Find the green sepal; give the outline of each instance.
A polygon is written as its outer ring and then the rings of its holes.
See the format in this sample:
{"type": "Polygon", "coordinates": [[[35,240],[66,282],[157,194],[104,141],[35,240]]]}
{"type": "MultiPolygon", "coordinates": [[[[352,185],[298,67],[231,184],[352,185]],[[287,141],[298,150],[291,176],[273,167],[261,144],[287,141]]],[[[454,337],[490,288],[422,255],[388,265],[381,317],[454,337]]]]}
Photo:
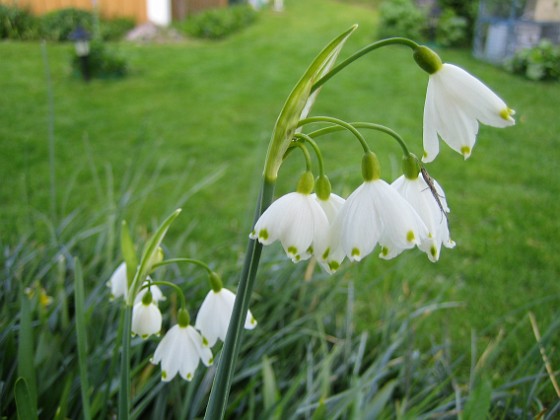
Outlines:
{"type": "Polygon", "coordinates": [[[429,48],[425,46],[418,46],[414,51],[413,56],[417,64],[425,71],[430,74],[433,74],[440,70],[443,64],[441,58],[434,51],[429,48]]]}
{"type": "Polygon", "coordinates": [[[407,179],[414,180],[418,178],[421,168],[418,158],[414,154],[410,153],[411,154],[403,156],[402,161],[402,165],[403,173],[407,179]]]}
{"type": "Polygon", "coordinates": [[[127,222],[123,220],[121,226],[121,252],[126,265],[126,269],[128,286],[130,286],[132,283],[138,263],[138,259],[135,250],[134,244],[131,237],[127,222]]]}
{"type": "Polygon", "coordinates": [[[177,321],[179,326],[184,328],[190,325],[190,315],[187,309],[183,307],[179,309],[177,316],[177,321]]]}
{"type": "Polygon", "coordinates": [[[223,288],[223,284],[220,277],[217,273],[213,271],[209,273],[209,279],[211,286],[212,290],[217,293],[218,292],[223,288]]]}
{"type": "Polygon", "coordinates": [[[311,94],[311,90],[315,82],[328,72],[333,66],[341,50],[344,43],[347,39],[358,26],[354,25],[348,30],[336,38],[323,49],[311,64],[294,88],[287,99],[279,115],[274,128],[271,140],[268,147],[264,171],[264,178],[272,182],[275,181],[284,156],[292,140],[300,119],[305,118],[306,114],[310,109],[319,91],[316,91],[311,94]]]}
{"type": "Polygon", "coordinates": [[[315,189],[318,199],[325,201],[329,199],[332,190],[330,182],[327,176],[323,174],[316,178],[315,189]]]}
{"type": "Polygon", "coordinates": [[[158,249],[169,227],[180,213],[182,209],[177,209],[161,224],[146,245],[142,254],[138,269],[135,273],[133,281],[129,289],[127,300],[127,305],[132,306],[134,301],[134,299],[143,282],[152,269],[154,258],[158,252],[158,249]]]}
{"type": "Polygon", "coordinates": [[[365,153],[362,160],[362,176],[365,181],[371,181],[376,180],[380,178],[380,167],[378,159],[375,153],[370,151],[365,153]]]}
{"type": "Polygon", "coordinates": [[[300,178],[297,185],[296,191],[299,193],[308,195],[309,193],[310,195],[313,190],[314,186],[314,177],[311,171],[306,171],[300,178]]]}

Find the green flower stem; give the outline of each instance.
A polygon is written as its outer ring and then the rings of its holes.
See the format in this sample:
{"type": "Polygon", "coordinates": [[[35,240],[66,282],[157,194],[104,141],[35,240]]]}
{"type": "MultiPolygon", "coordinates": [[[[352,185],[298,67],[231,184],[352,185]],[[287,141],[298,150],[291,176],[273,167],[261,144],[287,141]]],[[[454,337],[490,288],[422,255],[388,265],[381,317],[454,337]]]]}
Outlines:
{"type": "Polygon", "coordinates": [[[311,145],[316,155],[318,163],[319,169],[319,175],[322,176],[324,175],[324,164],[322,155],[319,148],[317,144],[311,137],[306,134],[299,132],[301,133],[296,133],[294,136],[295,138],[306,142],[311,145]]]}
{"type": "MultiPolygon", "coordinates": [[[[353,122],[349,124],[353,127],[363,129],[369,129],[378,131],[383,132],[389,135],[396,140],[403,151],[405,156],[409,156],[410,153],[406,144],[403,138],[397,133],[393,130],[385,126],[378,124],[366,122],[353,122]]],[[[330,126],[308,133],[309,137],[313,138],[332,133],[333,132],[340,131],[345,128],[341,126],[330,126]]]]}
{"type": "Polygon", "coordinates": [[[171,259],[168,259],[155,264],[154,264],[152,268],[157,268],[161,266],[167,265],[175,263],[187,263],[197,265],[205,269],[209,274],[213,272],[213,271],[207,264],[200,260],[189,258],[175,258],[171,259]]]}
{"type": "Polygon", "coordinates": [[[147,284],[143,285],[140,290],[147,288],[148,288],[153,285],[162,286],[168,286],[176,290],[179,296],[181,303],[181,307],[186,309],[186,300],[183,292],[181,288],[175,284],[170,282],[164,281],[152,281],[147,284]]]}
{"type": "Polygon", "coordinates": [[[365,153],[370,152],[370,149],[366,141],[360,132],[351,124],[339,119],[333,117],[323,116],[317,116],[315,117],[310,117],[299,121],[298,127],[308,124],[320,122],[325,122],[334,124],[340,128],[338,129],[346,129],[352,133],[356,137],[360,143],[365,153]]]}
{"type": "Polygon", "coordinates": [[[132,306],[126,304],[124,308],[122,343],[121,366],[121,374],[119,391],[118,420],[128,420],[130,411],[131,388],[130,377],[130,348],[131,336],[132,312],[132,306]]]}
{"type": "Polygon", "coordinates": [[[407,46],[414,50],[418,49],[419,44],[407,38],[399,37],[394,37],[381,40],[373,43],[363,48],[333,68],[313,85],[310,92],[312,93],[334,76],[353,62],[372,51],[388,45],[402,45],[407,46]]]}
{"type": "MultiPolygon", "coordinates": [[[[213,383],[205,416],[205,420],[214,420],[223,419],[226,411],[232,380],[241,342],[241,337],[251,295],[253,289],[262,249],[262,245],[256,240],[249,240],[245,261],[234,305],[232,316],[213,383]]],[[[274,190],[275,182],[269,180],[265,175],[261,191],[257,202],[255,216],[255,222],[271,203],[274,190]]]]}
{"type": "Polygon", "coordinates": [[[301,150],[304,156],[306,165],[306,171],[310,172],[311,170],[312,172],[312,166],[311,157],[307,149],[303,143],[297,142],[292,142],[291,146],[290,147],[287,151],[285,155],[285,156],[297,147],[301,150]]]}

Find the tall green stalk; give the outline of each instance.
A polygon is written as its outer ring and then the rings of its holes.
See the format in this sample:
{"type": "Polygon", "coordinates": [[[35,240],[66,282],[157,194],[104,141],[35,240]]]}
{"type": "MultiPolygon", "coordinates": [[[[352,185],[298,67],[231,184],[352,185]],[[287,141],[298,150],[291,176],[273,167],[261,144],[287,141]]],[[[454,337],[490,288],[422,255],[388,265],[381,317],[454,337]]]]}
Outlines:
{"type": "Polygon", "coordinates": [[[122,343],[121,366],[121,373],[119,393],[119,404],[118,406],[119,420],[126,420],[129,418],[130,408],[131,389],[130,376],[130,347],[131,335],[132,313],[132,306],[126,305],[124,309],[122,343]]]}

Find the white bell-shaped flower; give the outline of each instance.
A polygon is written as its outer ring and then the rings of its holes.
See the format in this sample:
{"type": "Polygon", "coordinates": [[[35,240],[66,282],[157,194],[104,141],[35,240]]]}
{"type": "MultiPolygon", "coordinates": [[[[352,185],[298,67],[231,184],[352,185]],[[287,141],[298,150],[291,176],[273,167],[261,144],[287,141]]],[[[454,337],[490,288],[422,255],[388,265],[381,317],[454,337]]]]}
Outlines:
{"type": "Polygon", "coordinates": [[[111,290],[111,298],[116,299],[120,297],[124,297],[126,299],[128,292],[128,286],[126,266],[125,262],[122,262],[115,270],[112,274],[108,282],[107,281],[107,285],[111,290]]]}
{"type": "MultiPolygon", "coordinates": [[[[346,201],[333,225],[332,242],[339,241],[346,256],[352,261],[359,261],[373,251],[378,242],[382,246],[381,258],[393,258],[404,250],[421,244],[423,239],[428,235],[427,228],[411,206],[400,194],[384,181],[380,179],[375,179],[370,181],[366,181],[351,194],[346,201]]],[[[343,260],[336,260],[333,256],[329,256],[328,261],[330,266],[337,267],[343,260]]]]}
{"type": "Polygon", "coordinates": [[[314,248],[321,248],[325,245],[320,243],[329,227],[327,216],[317,201],[312,195],[298,192],[292,192],[281,197],[272,203],[260,217],[256,223],[249,237],[257,240],[264,245],[268,245],[279,239],[287,255],[295,262],[308,259],[313,253],[314,248]]]}
{"type": "Polygon", "coordinates": [[[315,194],[312,195],[317,201],[325,213],[326,216],[329,223],[329,229],[324,234],[324,238],[318,241],[321,245],[315,249],[315,255],[322,268],[330,274],[335,272],[339,265],[335,261],[341,261],[344,259],[345,255],[340,242],[332,240],[333,234],[333,226],[336,219],[346,200],[336,194],[330,193],[326,200],[321,199],[315,194]],[[333,263],[329,266],[329,260],[333,263]]]}
{"type": "Polygon", "coordinates": [[[162,315],[156,304],[152,299],[151,293],[147,292],[142,299],[142,300],[134,304],[132,311],[132,320],[131,329],[132,333],[141,336],[144,340],[153,334],[159,334],[162,326],[162,315]]]}
{"type": "Polygon", "coordinates": [[[437,181],[432,178],[430,180],[435,191],[432,191],[430,187],[422,176],[412,179],[402,175],[391,184],[412,206],[416,211],[428,229],[428,237],[420,244],[419,248],[426,253],[433,263],[439,259],[440,251],[442,243],[446,248],[454,248],[455,242],[451,240],[448,225],[447,215],[450,211],[443,190],[437,181]]]}
{"type": "MultiPolygon", "coordinates": [[[[222,288],[218,291],[210,290],[203,302],[197,315],[195,326],[206,340],[209,346],[212,347],[218,339],[225,341],[232,314],[236,296],[232,291],[222,288]]],[[[245,320],[244,328],[251,330],[257,325],[257,322],[249,310],[245,320]]]]}
{"type": "Polygon", "coordinates": [[[439,152],[439,144],[438,135],[454,150],[463,155],[465,159],[469,157],[477,137],[479,122],[488,125],[496,127],[504,127],[514,125],[515,121],[512,116],[514,112],[491,90],[479,80],[464,70],[452,64],[442,64],[437,71],[430,74],[427,90],[424,112],[423,130],[424,162],[431,162],[439,152]]]}
{"type": "Polygon", "coordinates": [[[178,372],[184,380],[191,381],[198,366],[200,359],[206,367],[212,365],[213,359],[211,350],[203,344],[203,339],[196,329],[189,325],[182,326],[178,324],[172,327],[165,335],[157,347],[151,362],[155,364],[161,363],[161,377],[163,381],[167,382],[172,380],[178,372]]]}

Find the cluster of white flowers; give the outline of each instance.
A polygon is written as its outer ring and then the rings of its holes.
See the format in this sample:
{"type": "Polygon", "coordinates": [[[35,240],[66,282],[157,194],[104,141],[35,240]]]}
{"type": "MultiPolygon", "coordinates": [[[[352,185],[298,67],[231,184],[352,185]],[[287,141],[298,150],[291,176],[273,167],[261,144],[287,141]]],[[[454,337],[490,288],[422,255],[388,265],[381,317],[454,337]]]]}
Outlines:
{"type": "MultiPolygon", "coordinates": [[[[449,210],[442,187],[424,172],[419,176],[420,168],[416,173],[401,176],[390,185],[378,176],[364,176],[364,182],[345,200],[332,193],[324,200],[306,190],[289,193],[276,200],[258,219],[249,237],[267,245],[279,240],[288,256],[295,262],[314,257],[327,272],[331,273],[338,269],[346,256],[351,261],[359,261],[370,253],[379,245],[381,258],[389,259],[397,256],[404,250],[417,247],[428,255],[432,262],[439,260],[441,245],[451,249],[456,243],[451,240],[447,220],[449,210]]],[[[475,143],[479,122],[498,127],[504,127],[514,124],[513,112],[502,100],[480,81],[458,67],[448,64],[442,64],[438,57],[430,50],[420,46],[416,60],[430,74],[424,112],[424,162],[431,162],[439,152],[438,135],[453,149],[468,159],[475,143]]]]}
{"type": "MultiPolygon", "coordinates": [[[[206,366],[210,366],[213,362],[213,356],[210,348],[214,346],[218,339],[224,341],[226,336],[233,310],[236,295],[229,290],[222,287],[218,290],[210,290],[203,302],[196,317],[195,326],[191,326],[188,312],[183,308],[179,310],[178,323],[167,332],[158,345],[151,361],[155,364],[161,363],[162,372],[161,376],[163,381],[171,381],[178,373],[186,380],[191,381],[200,361],[206,366]]],[[[159,335],[162,328],[162,315],[157,303],[165,299],[164,295],[157,285],[152,285],[149,278],[145,285],[135,297],[132,312],[132,333],[145,339],[153,335],[159,335]]],[[[122,262],[111,276],[107,284],[111,289],[112,298],[127,297],[128,287],[126,264],[122,262]]],[[[257,323],[249,310],[244,325],[246,329],[254,329],[257,323]]]]}

